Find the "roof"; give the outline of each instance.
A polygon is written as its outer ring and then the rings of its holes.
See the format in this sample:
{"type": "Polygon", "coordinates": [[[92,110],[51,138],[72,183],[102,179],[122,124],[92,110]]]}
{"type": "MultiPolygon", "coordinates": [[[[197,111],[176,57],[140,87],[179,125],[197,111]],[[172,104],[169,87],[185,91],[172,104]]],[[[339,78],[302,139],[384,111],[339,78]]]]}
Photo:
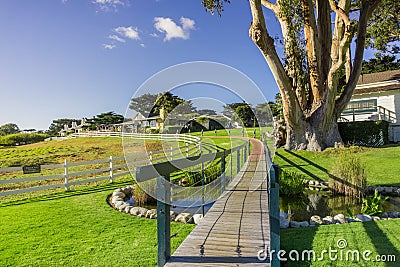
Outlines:
{"type": "Polygon", "coordinates": [[[392,70],[383,72],[375,73],[360,75],[357,85],[355,89],[354,94],[359,94],[375,92],[380,92],[385,91],[396,90],[400,89],[400,70],[392,70]]]}

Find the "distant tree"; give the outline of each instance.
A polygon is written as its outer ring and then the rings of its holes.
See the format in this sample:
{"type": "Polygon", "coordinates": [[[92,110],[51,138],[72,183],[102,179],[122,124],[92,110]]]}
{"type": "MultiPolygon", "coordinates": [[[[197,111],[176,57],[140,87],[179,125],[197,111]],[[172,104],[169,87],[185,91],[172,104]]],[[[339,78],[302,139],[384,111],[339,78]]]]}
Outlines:
{"type": "Polygon", "coordinates": [[[0,127],[0,136],[3,136],[20,132],[20,130],[18,126],[14,123],[7,123],[9,124],[5,124],[1,126],[0,127]]]}
{"type": "Polygon", "coordinates": [[[134,98],[131,99],[131,100],[129,108],[138,112],[144,112],[148,113],[152,111],[153,110],[157,99],[157,95],[153,94],[145,94],[138,97],[134,98]]]}
{"type": "Polygon", "coordinates": [[[187,115],[192,114],[196,112],[196,108],[194,107],[192,102],[191,101],[191,100],[186,101],[186,100],[179,104],[172,110],[172,114],[183,115],[187,115]]]}
{"type": "Polygon", "coordinates": [[[391,55],[379,53],[375,53],[375,58],[372,58],[366,61],[364,59],[361,73],[365,74],[374,73],[392,70],[400,70],[400,59],[396,60],[396,56],[395,55],[391,55]]]}
{"type": "Polygon", "coordinates": [[[279,119],[283,118],[283,111],[282,98],[280,93],[277,93],[275,96],[275,102],[271,101],[268,102],[268,104],[271,110],[273,116],[279,118],[279,119]]]}
{"type": "Polygon", "coordinates": [[[107,125],[118,124],[124,122],[124,118],[123,115],[117,114],[115,112],[111,111],[109,112],[102,113],[97,115],[91,119],[90,119],[86,122],[89,124],[88,128],[92,130],[95,130],[97,126],[102,125],[107,125]]]}
{"type": "Polygon", "coordinates": [[[235,103],[227,104],[224,108],[223,114],[231,118],[235,121],[239,119],[245,127],[250,127],[255,126],[256,121],[255,119],[255,115],[252,109],[251,105],[248,104],[244,102],[239,102],[235,103]]]}
{"type": "Polygon", "coordinates": [[[57,136],[60,131],[64,128],[64,125],[66,125],[69,127],[71,127],[73,122],[74,122],[78,123],[82,121],[78,119],[73,119],[61,118],[63,119],[59,119],[53,120],[49,127],[49,128],[46,132],[48,135],[53,136],[57,136]]]}
{"type": "Polygon", "coordinates": [[[272,115],[271,110],[268,103],[257,104],[254,110],[254,113],[256,117],[257,122],[262,126],[264,126],[272,122],[272,115]]]}
{"type": "Polygon", "coordinates": [[[216,111],[211,109],[202,109],[200,110],[199,110],[196,112],[200,114],[198,115],[217,115],[216,111]]]}

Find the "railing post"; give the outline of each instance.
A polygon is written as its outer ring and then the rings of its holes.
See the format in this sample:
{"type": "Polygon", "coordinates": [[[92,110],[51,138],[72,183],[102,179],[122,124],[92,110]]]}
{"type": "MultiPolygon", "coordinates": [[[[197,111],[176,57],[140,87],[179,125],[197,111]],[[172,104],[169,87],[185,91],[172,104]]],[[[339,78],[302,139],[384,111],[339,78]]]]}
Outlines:
{"type": "Polygon", "coordinates": [[[230,181],[232,180],[233,176],[233,153],[231,150],[230,157],[230,181]]]}
{"type": "MultiPolygon", "coordinates": [[[[280,220],[279,197],[279,185],[278,181],[279,181],[278,165],[273,164],[270,168],[269,173],[269,193],[270,229],[270,251],[275,251],[275,255],[280,249],[280,220]]],[[[280,261],[276,256],[271,259],[271,266],[276,267],[280,266],[280,261]]]]}
{"type": "Polygon", "coordinates": [[[167,176],[157,178],[157,225],[158,247],[158,267],[163,267],[167,262],[170,258],[170,203],[170,190],[169,183],[170,179],[169,175],[165,175],[167,176]]]}
{"type": "Polygon", "coordinates": [[[224,149],[223,154],[221,160],[221,176],[222,188],[222,192],[226,191],[225,190],[226,177],[225,176],[225,167],[226,163],[225,158],[225,151],[224,149]]]}
{"type": "Polygon", "coordinates": [[[247,160],[247,144],[245,144],[244,146],[243,159],[244,164],[247,160]]]}
{"type": "Polygon", "coordinates": [[[186,157],[189,157],[189,150],[188,143],[185,143],[186,147],[186,157]]]}
{"type": "Polygon", "coordinates": [[[204,206],[205,202],[205,177],[204,162],[202,162],[201,165],[201,176],[202,192],[202,215],[205,216],[205,210],[204,206]]]}
{"type": "Polygon", "coordinates": [[[151,164],[153,160],[153,158],[152,151],[150,151],[149,154],[149,160],[151,164]]]}
{"type": "Polygon", "coordinates": [[[170,160],[174,159],[173,158],[173,149],[171,145],[170,150],[170,160]]]}
{"type": "Polygon", "coordinates": [[[113,183],[113,158],[114,157],[110,156],[110,166],[109,164],[110,168],[110,183],[113,183]]]}
{"type": "Polygon", "coordinates": [[[240,165],[241,161],[240,156],[240,149],[238,149],[237,152],[237,173],[241,172],[240,171],[240,165]]]}
{"type": "Polygon", "coordinates": [[[69,178],[68,175],[68,161],[66,158],[64,161],[64,178],[65,190],[68,191],[69,191],[68,178],[69,178]]]}

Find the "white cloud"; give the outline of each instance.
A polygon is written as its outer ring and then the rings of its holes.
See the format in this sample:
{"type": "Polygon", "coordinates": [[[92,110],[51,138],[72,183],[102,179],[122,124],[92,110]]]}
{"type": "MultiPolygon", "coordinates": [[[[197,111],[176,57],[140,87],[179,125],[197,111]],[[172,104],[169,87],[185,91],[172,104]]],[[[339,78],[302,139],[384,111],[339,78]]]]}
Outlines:
{"type": "Polygon", "coordinates": [[[156,38],[158,38],[160,36],[156,33],[151,33],[150,36],[156,38]]]}
{"type": "Polygon", "coordinates": [[[127,27],[122,27],[122,26],[114,29],[114,31],[121,35],[121,36],[134,40],[140,40],[138,29],[131,26],[127,27]]]}
{"type": "Polygon", "coordinates": [[[92,3],[98,5],[99,8],[104,11],[108,11],[112,10],[117,11],[117,8],[120,6],[124,7],[129,5],[129,1],[127,0],[93,0],[92,3]]]}
{"type": "Polygon", "coordinates": [[[168,41],[174,38],[189,39],[191,30],[195,29],[194,24],[195,26],[195,21],[191,19],[182,17],[180,19],[181,26],[177,25],[171,18],[157,17],[154,18],[155,23],[154,26],[159,32],[164,33],[165,33],[165,36],[164,41],[168,41]]]}
{"type": "Polygon", "coordinates": [[[144,48],[146,47],[145,44],[141,43],[140,46],[144,48]]]}
{"type": "Polygon", "coordinates": [[[118,37],[120,36],[114,35],[109,35],[108,37],[109,39],[124,43],[125,43],[125,39],[118,37]]]}
{"type": "Polygon", "coordinates": [[[116,46],[117,45],[109,44],[103,44],[103,48],[110,50],[114,49],[116,46]]]}

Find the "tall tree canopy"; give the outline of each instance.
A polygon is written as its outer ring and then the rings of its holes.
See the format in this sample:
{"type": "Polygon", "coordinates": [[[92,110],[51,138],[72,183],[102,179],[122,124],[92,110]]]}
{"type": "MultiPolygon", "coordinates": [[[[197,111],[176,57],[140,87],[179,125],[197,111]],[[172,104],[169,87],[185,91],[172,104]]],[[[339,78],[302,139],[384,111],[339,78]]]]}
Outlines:
{"type": "Polygon", "coordinates": [[[1,126],[0,127],[0,136],[3,136],[20,132],[20,130],[18,126],[14,123],[8,123],[1,126]]]}
{"type": "MultiPolygon", "coordinates": [[[[286,124],[287,138],[286,149],[305,149],[318,151],[342,141],[338,129],[337,120],[349,101],[359,78],[364,52],[366,46],[378,49],[396,51],[395,42],[399,40],[399,14],[400,8],[399,1],[387,0],[280,0],[274,1],[264,0],[248,0],[252,18],[249,31],[249,35],[265,59],[276,81],[282,97],[283,115],[286,124]],[[284,54],[281,59],[276,49],[275,38],[271,37],[265,18],[266,9],[270,11],[275,15],[281,29],[284,54]],[[346,72],[346,83],[343,90],[339,90],[340,73],[344,67],[346,72]],[[352,56],[350,46],[354,40],[354,56],[352,56]]],[[[221,14],[228,0],[203,0],[203,5],[208,12],[221,14]]]]}
{"type": "Polygon", "coordinates": [[[149,113],[160,114],[160,110],[163,109],[167,113],[171,112],[173,109],[181,104],[182,104],[181,108],[184,109],[186,108],[193,109],[192,103],[187,104],[183,104],[185,101],[177,96],[169,92],[164,92],[157,95],[153,94],[145,94],[135,98],[132,98],[130,104],[129,108],[136,111],[149,113]]]}

